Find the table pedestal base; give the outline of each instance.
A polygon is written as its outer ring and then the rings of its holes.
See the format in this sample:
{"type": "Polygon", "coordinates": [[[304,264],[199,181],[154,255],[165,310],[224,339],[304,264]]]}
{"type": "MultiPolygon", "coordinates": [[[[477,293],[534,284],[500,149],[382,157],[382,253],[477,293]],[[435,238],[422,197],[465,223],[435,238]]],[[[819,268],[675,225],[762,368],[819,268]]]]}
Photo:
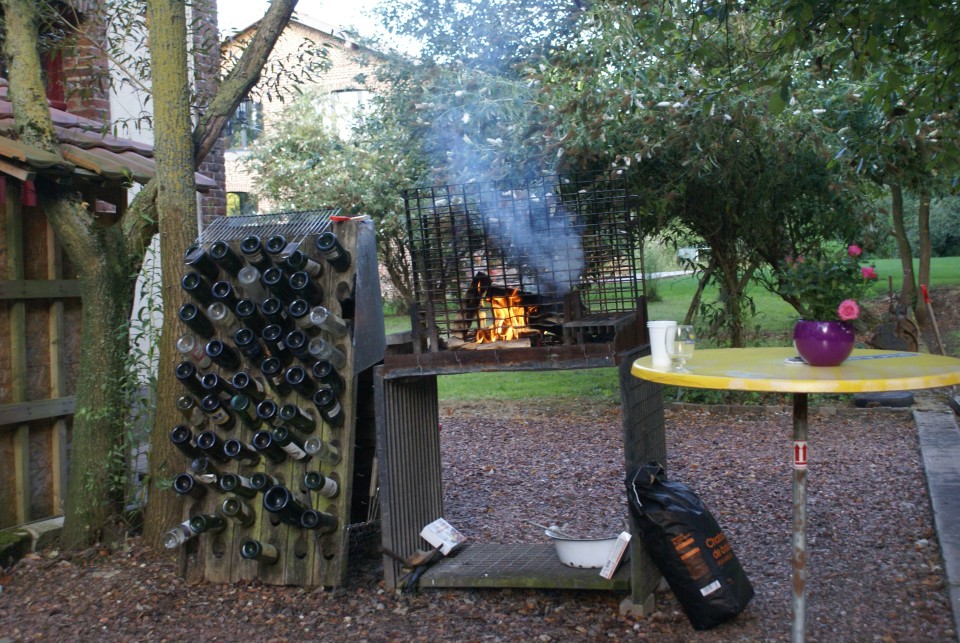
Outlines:
{"type": "Polygon", "coordinates": [[[794,393],[793,398],[793,505],[792,542],[792,642],[797,643],[805,641],[805,613],[806,609],[805,588],[807,572],[806,565],[806,488],[807,466],[808,412],[808,393],[794,393]]]}

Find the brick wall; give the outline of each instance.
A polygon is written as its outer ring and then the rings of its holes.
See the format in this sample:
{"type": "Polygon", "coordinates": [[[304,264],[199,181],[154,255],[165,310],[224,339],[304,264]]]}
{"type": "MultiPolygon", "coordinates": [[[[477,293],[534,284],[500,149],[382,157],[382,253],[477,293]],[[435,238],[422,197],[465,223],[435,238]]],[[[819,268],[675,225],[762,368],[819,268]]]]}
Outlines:
{"type": "MultiPolygon", "coordinates": [[[[198,100],[198,108],[201,114],[215,94],[219,85],[220,58],[216,0],[193,0],[192,7],[196,19],[190,23],[194,26],[193,37],[195,86],[198,100]]],[[[226,206],[224,146],[219,142],[201,163],[197,170],[217,182],[218,186],[200,197],[200,214],[203,227],[207,225],[215,218],[226,215],[226,206]]]]}
{"type": "Polygon", "coordinates": [[[85,36],[79,39],[74,48],[63,55],[63,69],[67,108],[69,112],[107,125],[111,120],[109,97],[109,75],[108,60],[102,49],[92,43],[106,41],[106,25],[94,7],[99,3],[92,0],[75,3],[77,7],[87,18],[85,36]]]}

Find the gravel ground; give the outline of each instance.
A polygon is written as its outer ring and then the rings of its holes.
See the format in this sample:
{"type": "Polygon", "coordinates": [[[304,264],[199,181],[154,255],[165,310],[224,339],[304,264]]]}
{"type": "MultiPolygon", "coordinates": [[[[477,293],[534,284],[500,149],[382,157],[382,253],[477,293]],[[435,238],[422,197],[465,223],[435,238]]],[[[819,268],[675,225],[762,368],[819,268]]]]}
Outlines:
{"type": "MultiPolygon", "coordinates": [[[[384,589],[378,556],[358,560],[345,587],[330,591],[248,584],[229,585],[189,584],[177,576],[171,556],[146,549],[135,537],[115,553],[92,550],[69,557],[42,551],[0,575],[0,640],[245,640],[472,641],[495,640],[778,641],[790,639],[790,418],[787,412],[714,413],[687,409],[666,412],[670,478],[692,486],[719,520],[757,593],[740,617],[709,632],[694,632],[669,591],[657,595],[657,612],[645,620],[619,616],[621,593],[524,590],[427,590],[406,594],[384,589]]],[[[939,641],[956,640],[914,427],[908,416],[877,410],[811,416],[808,521],[808,641],[939,641]]],[[[534,409],[498,404],[442,408],[442,430],[447,519],[472,539],[493,542],[543,542],[543,535],[525,521],[564,523],[585,537],[618,533],[626,516],[619,409],[612,407],[572,410],[569,405],[542,403],[534,409]]]]}

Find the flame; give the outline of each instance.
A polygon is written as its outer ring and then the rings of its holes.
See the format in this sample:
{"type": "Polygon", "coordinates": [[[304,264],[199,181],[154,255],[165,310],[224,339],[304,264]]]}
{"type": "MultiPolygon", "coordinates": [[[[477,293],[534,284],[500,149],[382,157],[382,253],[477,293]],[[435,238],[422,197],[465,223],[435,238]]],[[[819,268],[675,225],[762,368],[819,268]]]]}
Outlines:
{"type": "Polygon", "coordinates": [[[522,304],[522,299],[515,288],[510,295],[489,297],[484,299],[478,315],[479,328],[476,332],[476,343],[491,343],[497,341],[507,341],[520,338],[522,329],[527,328],[527,310],[522,304]]]}

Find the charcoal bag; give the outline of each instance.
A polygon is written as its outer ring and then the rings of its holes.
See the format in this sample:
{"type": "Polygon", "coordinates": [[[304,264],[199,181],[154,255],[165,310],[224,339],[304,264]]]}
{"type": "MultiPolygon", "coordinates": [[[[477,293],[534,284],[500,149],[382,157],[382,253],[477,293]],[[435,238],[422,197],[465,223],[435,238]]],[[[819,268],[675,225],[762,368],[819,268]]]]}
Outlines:
{"type": "Polygon", "coordinates": [[[755,592],[718,523],[697,495],[687,486],[681,483],[668,481],[663,467],[655,462],[637,469],[625,479],[631,514],[639,531],[638,535],[648,555],[665,578],[695,630],[710,629],[732,618],[742,611],[755,592]]]}

